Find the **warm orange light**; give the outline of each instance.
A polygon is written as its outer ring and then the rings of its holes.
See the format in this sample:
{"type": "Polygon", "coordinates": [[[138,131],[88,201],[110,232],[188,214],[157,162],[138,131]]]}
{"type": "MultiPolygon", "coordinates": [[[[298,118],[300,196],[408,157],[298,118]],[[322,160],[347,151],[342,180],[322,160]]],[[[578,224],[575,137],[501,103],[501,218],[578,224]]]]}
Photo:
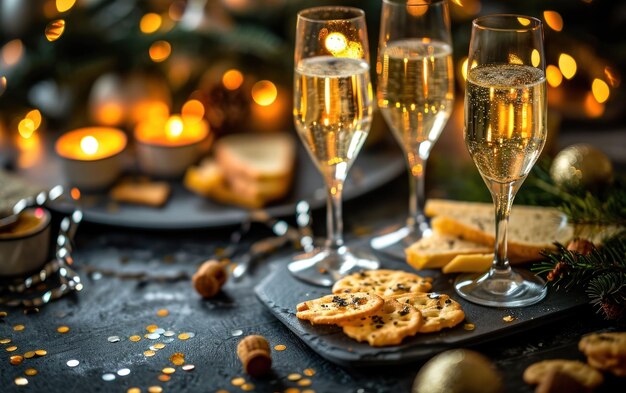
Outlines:
{"type": "Polygon", "coordinates": [[[205,111],[203,104],[197,100],[193,99],[186,102],[183,106],[181,111],[181,115],[185,123],[192,123],[199,122],[203,118],[205,111]]]}
{"type": "Polygon", "coordinates": [[[53,42],[59,39],[63,35],[65,28],[65,22],[63,19],[53,20],[53,21],[49,22],[45,29],[45,35],[48,41],[53,42]]]}
{"type": "Polygon", "coordinates": [[[158,30],[162,23],[162,19],[160,15],[155,13],[147,13],[141,18],[140,23],[140,29],[142,33],[149,34],[153,33],[158,30]]]}
{"type": "Polygon", "coordinates": [[[239,88],[243,83],[244,79],[243,74],[239,70],[235,69],[229,69],[223,74],[222,78],[222,82],[225,87],[229,90],[235,90],[239,88]]]}
{"type": "Polygon", "coordinates": [[[102,104],[97,108],[93,118],[100,124],[105,125],[117,125],[121,123],[123,119],[125,113],[123,104],[119,102],[110,101],[102,104]]]}
{"type": "Polygon", "coordinates": [[[546,69],[546,77],[548,84],[552,87],[557,87],[562,83],[563,77],[558,67],[557,67],[553,65],[548,65],[546,69]]]}
{"type": "Polygon", "coordinates": [[[168,41],[161,40],[153,43],[150,48],[149,51],[150,58],[155,62],[161,62],[166,60],[170,56],[171,52],[171,46],[168,41]]]}
{"type": "MultiPolygon", "coordinates": [[[[604,69],[604,73],[611,87],[615,88],[619,87],[621,80],[618,72],[608,66],[607,65],[604,69]]],[[[0,95],[1,93],[1,85],[0,87],[0,95]]],[[[6,86],[6,81],[5,84],[6,86]]]]}
{"type": "Polygon", "coordinates": [[[605,109],[604,104],[598,102],[595,98],[592,92],[588,92],[585,98],[584,105],[585,111],[587,115],[593,118],[599,117],[603,114],[605,109]]]}
{"type": "Polygon", "coordinates": [[[3,77],[0,77],[0,96],[3,94],[6,89],[7,85],[7,79],[5,76],[1,76],[3,77]]]}
{"type": "Polygon", "coordinates": [[[254,84],[252,91],[252,97],[254,101],[258,104],[262,106],[268,106],[272,104],[276,99],[278,92],[276,86],[270,81],[266,80],[262,80],[254,84]]]}
{"type": "Polygon", "coordinates": [[[39,164],[44,156],[44,144],[38,133],[33,133],[29,138],[25,138],[20,135],[20,137],[16,138],[16,145],[19,152],[17,163],[17,167],[22,169],[31,168],[39,164]]]}
{"type": "Polygon", "coordinates": [[[80,147],[83,152],[88,155],[91,156],[97,153],[99,148],[99,144],[96,138],[90,135],[83,137],[80,142],[80,147]]]}
{"type": "Polygon", "coordinates": [[[523,26],[527,26],[532,22],[527,18],[521,17],[517,17],[518,22],[523,26]]]}
{"type": "Polygon", "coordinates": [[[21,120],[18,124],[18,132],[22,138],[26,139],[30,138],[35,131],[36,130],[35,123],[30,119],[26,118],[21,120]]]}
{"type": "Polygon", "coordinates": [[[60,13],[65,12],[69,10],[73,7],[76,2],[76,0],[56,0],[56,8],[60,13]]]}
{"type": "Polygon", "coordinates": [[[344,34],[337,32],[333,32],[328,35],[325,40],[325,47],[331,54],[335,55],[347,49],[348,45],[348,41],[344,34]]]}
{"type": "Polygon", "coordinates": [[[25,119],[30,119],[33,123],[35,131],[36,130],[40,127],[42,119],[42,117],[40,111],[36,109],[33,109],[26,114],[25,119]]]}
{"type": "Polygon", "coordinates": [[[80,190],[77,188],[75,187],[71,189],[70,194],[71,198],[75,200],[79,200],[81,196],[80,190]]]}
{"type": "Polygon", "coordinates": [[[533,67],[537,67],[540,65],[541,61],[541,57],[539,52],[537,49],[533,49],[531,53],[531,65],[532,63],[533,67]]]}
{"type": "Polygon", "coordinates": [[[20,39],[15,39],[8,42],[3,46],[2,51],[2,60],[7,66],[11,66],[17,64],[21,60],[24,50],[22,42],[20,39]]]}
{"type": "Polygon", "coordinates": [[[523,65],[523,62],[520,57],[515,54],[511,53],[509,53],[508,58],[508,63],[510,64],[514,64],[523,65]]]}
{"type": "MultiPolygon", "coordinates": [[[[408,0],[407,3],[407,11],[410,15],[415,16],[420,16],[424,14],[428,11],[428,5],[431,1],[421,0],[408,0]]],[[[462,4],[458,4],[461,5],[462,7],[462,4]]]]}
{"type": "Polygon", "coordinates": [[[553,30],[558,32],[562,30],[563,28],[563,21],[562,17],[558,12],[554,11],[544,11],[543,15],[547,25],[553,30]]]}
{"type": "Polygon", "coordinates": [[[461,70],[462,76],[464,80],[467,80],[468,68],[468,58],[466,57],[464,57],[461,63],[461,70]]]}
{"type": "Polygon", "coordinates": [[[598,103],[603,103],[608,100],[610,94],[610,90],[608,84],[604,81],[597,78],[592,81],[592,92],[594,97],[598,103]]]}
{"type": "Polygon", "coordinates": [[[170,4],[169,8],[168,9],[168,14],[169,18],[176,22],[181,20],[185,10],[186,6],[186,1],[182,0],[177,0],[170,4]]]}
{"type": "Polygon", "coordinates": [[[167,121],[165,127],[165,132],[168,139],[174,140],[178,138],[182,134],[184,127],[182,119],[180,116],[171,116],[167,121]]]}
{"type": "Polygon", "coordinates": [[[577,65],[574,58],[568,54],[563,53],[559,56],[558,65],[559,63],[559,68],[561,72],[566,79],[570,79],[574,77],[576,73],[577,69],[577,65]]]}

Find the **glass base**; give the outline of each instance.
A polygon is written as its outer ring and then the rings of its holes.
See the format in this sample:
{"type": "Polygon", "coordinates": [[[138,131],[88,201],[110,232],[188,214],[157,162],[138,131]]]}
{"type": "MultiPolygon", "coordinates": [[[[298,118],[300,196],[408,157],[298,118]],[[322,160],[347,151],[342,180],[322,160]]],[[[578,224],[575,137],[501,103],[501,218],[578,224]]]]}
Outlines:
{"type": "Polygon", "coordinates": [[[316,249],[309,253],[300,254],[295,257],[293,262],[289,263],[288,268],[291,273],[297,278],[311,284],[330,287],[339,279],[344,276],[364,270],[374,270],[379,268],[380,264],[378,260],[372,255],[368,253],[360,251],[353,252],[345,246],[336,249],[324,248],[320,249],[316,249]]]}
{"type": "Polygon", "coordinates": [[[412,226],[397,227],[393,227],[383,231],[383,233],[375,237],[370,240],[370,245],[373,249],[393,258],[405,260],[406,256],[405,249],[422,238],[430,236],[433,233],[427,223],[423,223],[417,229],[412,226]]]}
{"type": "Polygon", "coordinates": [[[511,270],[503,273],[498,273],[492,268],[490,272],[486,273],[472,274],[464,274],[457,277],[454,286],[457,293],[462,297],[467,300],[481,305],[493,307],[521,307],[534,304],[542,300],[547,295],[547,289],[544,280],[532,273],[526,270],[520,269],[511,270]]]}

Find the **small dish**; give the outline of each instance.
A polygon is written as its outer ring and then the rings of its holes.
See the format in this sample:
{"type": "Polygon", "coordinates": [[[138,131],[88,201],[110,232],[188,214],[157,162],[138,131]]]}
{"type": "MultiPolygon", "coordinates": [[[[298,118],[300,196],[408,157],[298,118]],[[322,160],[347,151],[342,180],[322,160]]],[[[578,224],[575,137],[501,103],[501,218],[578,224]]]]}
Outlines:
{"type": "Polygon", "coordinates": [[[49,212],[42,208],[34,208],[23,211],[16,223],[9,229],[0,233],[0,276],[16,276],[31,272],[44,265],[49,255],[51,217],[49,212]]]}

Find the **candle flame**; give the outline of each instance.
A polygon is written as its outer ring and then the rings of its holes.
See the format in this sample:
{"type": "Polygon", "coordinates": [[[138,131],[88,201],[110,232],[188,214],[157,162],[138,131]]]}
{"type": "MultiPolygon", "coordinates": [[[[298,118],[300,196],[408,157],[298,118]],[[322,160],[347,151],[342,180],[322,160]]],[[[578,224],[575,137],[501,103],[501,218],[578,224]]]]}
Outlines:
{"type": "Polygon", "coordinates": [[[168,139],[173,140],[177,139],[182,133],[184,128],[182,119],[178,116],[171,116],[166,123],[165,128],[166,135],[168,139]]]}
{"type": "Polygon", "coordinates": [[[82,151],[88,155],[93,155],[98,151],[99,145],[99,144],[96,138],[90,135],[83,137],[80,142],[80,146],[82,151]]]}

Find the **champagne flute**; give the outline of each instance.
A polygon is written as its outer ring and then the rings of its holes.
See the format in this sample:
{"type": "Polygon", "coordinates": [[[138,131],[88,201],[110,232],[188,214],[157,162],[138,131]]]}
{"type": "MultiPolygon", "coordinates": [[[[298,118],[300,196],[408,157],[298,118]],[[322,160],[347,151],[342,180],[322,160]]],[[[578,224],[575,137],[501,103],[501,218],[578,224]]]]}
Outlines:
{"type": "Polygon", "coordinates": [[[423,237],[430,235],[430,227],[422,209],[425,200],[424,181],[426,163],[432,148],[439,137],[451,114],[454,97],[454,78],[448,5],[446,0],[383,0],[377,66],[377,102],[385,120],[402,149],[406,159],[410,180],[409,215],[406,225],[400,229],[373,238],[370,243],[372,248],[400,258],[405,258],[404,249],[423,237]]]}
{"type": "Polygon", "coordinates": [[[462,297],[479,304],[498,307],[520,307],[536,303],[546,296],[545,281],[523,269],[511,269],[507,256],[507,227],[510,211],[515,195],[542,151],[547,133],[546,87],[542,24],[538,19],[519,15],[490,15],[477,18],[473,22],[468,62],[469,66],[465,97],[465,123],[464,136],[466,145],[493,198],[495,209],[495,240],[493,265],[487,274],[460,275],[455,282],[455,289],[462,297]]]}
{"type": "Polygon", "coordinates": [[[294,121],[299,136],[324,179],[327,193],[327,240],[325,246],[295,257],[288,267],[292,274],[298,278],[317,285],[330,286],[343,275],[363,270],[378,269],[379,262],[371,255],[363,256],[353,252],[344,244],[341,201],[343,187],[349,170],[360,150],[370,129],[373,107],[373,94],[370,79],[369,53],[364,13],[361,9],[339,6],[330,6],[305,9],[299,12],[296,27],[294,91],[294,121]]]}

